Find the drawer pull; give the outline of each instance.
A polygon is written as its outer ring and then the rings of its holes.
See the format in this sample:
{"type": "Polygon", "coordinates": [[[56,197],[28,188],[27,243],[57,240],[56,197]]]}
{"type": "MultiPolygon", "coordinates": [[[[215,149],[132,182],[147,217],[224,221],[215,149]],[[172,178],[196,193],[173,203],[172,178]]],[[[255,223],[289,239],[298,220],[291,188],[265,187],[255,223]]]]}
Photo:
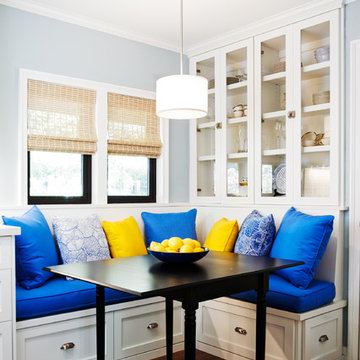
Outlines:
{"type": "Polygon", "coordinates": [[[71,349],[75,347],[75,344],[72,342],[67,343],[63,344],[60,348],[62,350],[66,350],[71,349]]]}
{"type": "Polygon", "coordinates": [[[154,329],[158,327],[158,323],[154,322],[153,323],[149,323],[147,327],[147,329],[154,329]]]}
{"type": "Polygon", "coordinates": [[[233,330],[236,330],[234,331],[242,335],[247,335],[247,333],[246,329],[244,329],[240,327],[237,327],[233,330]]]}
{"type": "Polygon", "coordinates": [[[329,340],[328,336],[326,335],[322,335],[321,337],[320,335],[319,342],[323,343],[329,340]]]}

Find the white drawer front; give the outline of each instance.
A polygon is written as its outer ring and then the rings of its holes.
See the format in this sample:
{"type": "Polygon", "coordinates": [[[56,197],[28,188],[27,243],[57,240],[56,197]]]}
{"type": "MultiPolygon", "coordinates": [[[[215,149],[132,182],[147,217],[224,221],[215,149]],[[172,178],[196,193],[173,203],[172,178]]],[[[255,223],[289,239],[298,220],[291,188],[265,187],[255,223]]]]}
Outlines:
{"type": "MultiPolygon", "coordinates": [[[[125,357],[152,350],[166,346],[165,307],[164,302],[158,303],[120,310],[115,312],[114,317],[114,349],[115,359],[121,359],[125,357]]],[[[173,337],[174,343],[183,341],[183,329],[182,312],[179,304],[174,302],[174,324],[173,337]]]]}
{"type": "Polygon", "coordinates": [[[12,312],[12,297],[11,274],[11,270],[7,269],[9,270],[0,270],[0,322],[5,321],[11,320],[12,312]]]}
{"type": "MultiPolygon", "coordinates": [[[[96,359],[96,333],[95,316],[90,316],[86,317],[33,327],[28,329],[17,330],[17,360],[85,360],[96,359]],[[59,349],[65,343],[73,343],[75,347],[65,350],[59,349]]],[[[112,312],[106,315],[106,360],[113,360],[113,325],[112,312]]]]}
{"type": "Polygon", "coordinates": [[[8,237],[0,237],[0,269],[7,269],[11,268],[12,262],[12,252],[11,250],[12,240],[10,236],[8,237]]]}
{"type": "Polygon", "coordinates": [[[0,360],[11,360],[12,358],[12,324],[9,320],[9,322],[0,323],[0,360]]]}
{"type": "MultiPolygon", "coordinates": [[[[198,332],[198,340],[202,342],[242,356],[251,359],[255,359],[256,323],[256,315],[255,311],[234,306],[214,301],[205,302],[201,307],[202,311],[202,318],[199,323],[198,332]]],[[[290,320],[267,315],[266,336],[266,359],[285,359],[287,360],[294,359],[294,340],[295,326],[294,322],[290,320]]]]}
{"type": "Polygon", "coordinates": [[[304,360],[322,359],[330,360],[340,358],[342,351],[342,310],[340,309],[305,321],[304,332],[304,342],[303,346],[304,352],[304,360]]]}

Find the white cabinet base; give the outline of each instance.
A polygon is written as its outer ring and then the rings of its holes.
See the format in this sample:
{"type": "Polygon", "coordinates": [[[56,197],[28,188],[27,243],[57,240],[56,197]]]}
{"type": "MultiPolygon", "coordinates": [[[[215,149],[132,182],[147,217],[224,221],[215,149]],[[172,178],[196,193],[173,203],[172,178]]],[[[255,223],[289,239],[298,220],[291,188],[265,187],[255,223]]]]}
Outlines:
{"type": "MultiPolygon", "coordinates": [[[[322,359],[331,360],[341,359],[342,353],[342,325],[343,309],[346,305],[346,301],[342,300],[302,314],[298,314],[271,308],[267,308],[266,351],[266,360],[318,360],[322,359]]],[[[198,322],[197,335],[197,345],[198,349],[228,360],[255,359],[256,305],[229,298],[220,298],[205,302],[200,305],[201,315],[198,322]]]]}
{"type": "MultiPolygon", "coordinates": [[[[96,360],[96,326],[95,309],[90,309],[17,322],[16,338],[17,352],[17,360],[96,360]],[[67,343],[75,345],[66,350],[60,348],[67,343]]],[[[165,303],[162,297],[148,299],[138,300],[112,305],[106,307],[105,340],[106,360],[118,360],[122,359],[133,360],[149,360],[166,354],[165,341],[165,303]],[[155,327],[148,329],[148,325],[157,323],[155,327]]],[[[179,303],[174,302],[174,352],[183,349],[183,313],[179,303]]],[[[0,360],[9,360],[13,358],[0,356],[0,360]]],[[[0,328],[0,347],[2,341],[0,328]]]]}

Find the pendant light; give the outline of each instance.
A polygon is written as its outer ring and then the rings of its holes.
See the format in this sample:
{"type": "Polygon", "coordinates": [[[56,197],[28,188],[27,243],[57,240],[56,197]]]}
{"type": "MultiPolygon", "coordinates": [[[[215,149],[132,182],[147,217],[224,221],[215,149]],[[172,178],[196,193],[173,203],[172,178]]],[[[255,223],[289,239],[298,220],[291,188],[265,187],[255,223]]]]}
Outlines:
{"type": "Polygon", "coordinates": [[[172,119],[185,119],[200,118],[207,115],[208,107],[208,80],[202,76],[188,75],[183,75],[183,0],[181,0],[181,19],[180,23],[181,31],[181,43],[180,66],[180,75],[174,75],[163,77],[157,80],[156,85],[156,114],[160,117],[172,119]]]}

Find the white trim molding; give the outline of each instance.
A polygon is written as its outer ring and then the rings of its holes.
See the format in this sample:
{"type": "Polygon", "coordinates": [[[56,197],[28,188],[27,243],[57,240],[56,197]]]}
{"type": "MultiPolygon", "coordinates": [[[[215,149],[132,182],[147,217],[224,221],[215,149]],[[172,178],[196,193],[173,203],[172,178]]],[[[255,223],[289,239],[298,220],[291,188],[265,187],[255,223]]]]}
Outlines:
{"type": "Polygon", "coordinates": [[[196,56],[211,50],[229,45],[242,40],[270,31],[274,30],[281,27],[319,15],[332,10],[342,8],[343,6],[343,0],[319,0],[317,1],[307,2],[303,5],[280,13],[276,15],[271,16],[238,29],[200,43],[195,46],[186,49],[186,54],[190,57],[196,56]]]}
{"type": "MultiPolygon", "coordinates": [[[[27,98],[27,80],[32,79],[95,90],[97,95],[96,118],[96,126],[98,141],[98,151],[93,155],[92,164],[92,204],[99,205],[107,204],[107,124],[107,108],[106,101],[107,93],[109,92],[155,100],[155,93],[151,91],[119,86],[105,83],[70,77],[25,69],[20,69],[19,76],[19,96],[18,141],[19,145],[18,158],[18,194],[17,205],[22,206],[27,205],[27,98]]],[[[169,146],[168,142],[169,134],[169,123],[168,119],[160,119],[160,127],[161,139],[163,144],[161,156],[157,160],[157,170],[156,174],[157,192],[157,203],[168,203],[169,199],[169,146]]]]}
{"type": "Polygon", "coordinates": [[[348,323],[348,348],[347,350],[349,359],[359,359],[359,331],[360,283],[360,190],[359,186],[360,172],[360,160],[359,156],[360,152],[360,40],[355,40],[350,43],[350,140],[350,173],[349,220],[349,264],[348,323]]]}

